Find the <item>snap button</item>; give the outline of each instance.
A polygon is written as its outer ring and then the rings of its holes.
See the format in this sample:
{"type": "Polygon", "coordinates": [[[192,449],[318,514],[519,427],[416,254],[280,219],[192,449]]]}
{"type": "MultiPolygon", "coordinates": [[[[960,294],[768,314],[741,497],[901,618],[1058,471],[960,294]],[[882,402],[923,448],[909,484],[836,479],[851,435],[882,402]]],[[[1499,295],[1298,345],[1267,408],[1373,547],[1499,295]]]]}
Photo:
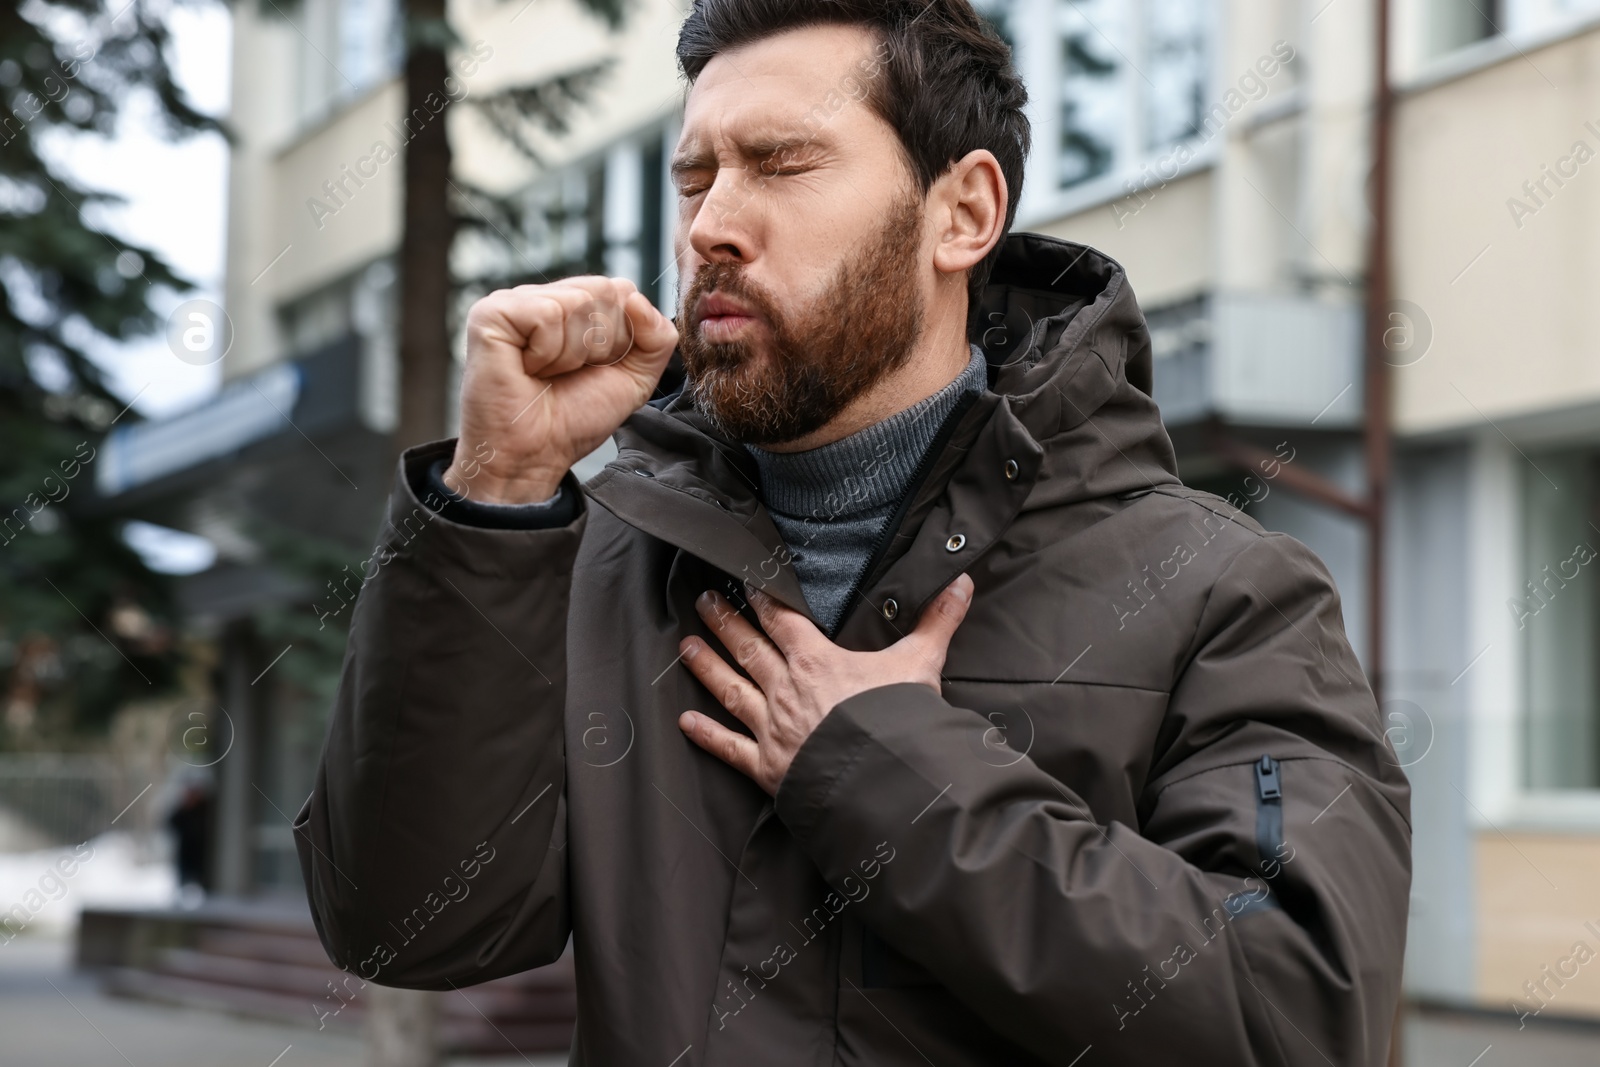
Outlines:
{"type": "Polygon", "coordinates": [[[962,534],[955,534],[948,539],[945,546],[948,551],[953,553],[961,550],[966,543],[966,537],[962,534]]]}
{"type": "Polygon", "coordinates": [[[1005,462],[1004,469],[1005,478],[1009,481],[1014,481],[1018,478],[1020,471],[1019,464],[1013,459],[1009,459],[1005,462]]]}
{"type": "Polygon", "coordinates": [[[653,472],[643,469],[638,469],[634,471],[638,476],[646,478],[655,478],[653,472]]]}
{"type": "Polygon", "coordinates": [[[886,620],[892,621],[898,616],[898,604],[894,599],[890,598],[884,601],[881,611],[883,616],[886,620]]]}

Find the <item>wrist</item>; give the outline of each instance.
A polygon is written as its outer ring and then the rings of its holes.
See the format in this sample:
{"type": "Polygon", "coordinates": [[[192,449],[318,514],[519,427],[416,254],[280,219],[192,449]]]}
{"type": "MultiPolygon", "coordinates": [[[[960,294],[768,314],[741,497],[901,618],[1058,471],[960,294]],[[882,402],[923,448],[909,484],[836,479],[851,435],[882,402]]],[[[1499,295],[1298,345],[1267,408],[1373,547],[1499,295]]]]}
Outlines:
{"type": "Polygon", "coordinates": [[[487,463],[474,459],[464,459],[458,452],[450,465],[444,472],[441,479],[447,489],[459,497],[481,503],[507,505],[541,504],[550,501],[558,494],[566,472],[544,467],[529,468],[510,475],[491,469],[487,463]]]}

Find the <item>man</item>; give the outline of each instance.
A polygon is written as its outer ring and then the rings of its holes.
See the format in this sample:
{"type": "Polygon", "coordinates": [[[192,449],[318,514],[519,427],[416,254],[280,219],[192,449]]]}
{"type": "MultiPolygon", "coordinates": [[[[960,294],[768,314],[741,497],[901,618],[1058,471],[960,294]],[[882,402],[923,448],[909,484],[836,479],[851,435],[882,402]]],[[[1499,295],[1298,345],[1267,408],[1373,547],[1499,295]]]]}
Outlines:
{"type": "Polygon", "coordinates": [[[627,283],[592,277],[492,294],[471,311],[459,438],[405,456],[377,572],[362,595],[318,785],[295,826],[323,943],[339,965],[384,984],[445,990],[551,962],[574,943],[579,1009],[574,1064],[1380,1064],[1398,994],[1409,877],[1408,794],[1341,624],[1337,592],[1309,550],[1181,483],[1151,392],[1149,337],[1121,267],[1092,249],[1029,235],[1008,237],[1028,143],[1023,91],[1003,46],[963,0],[700,0],[682,29],[678,55],[691,85],[675,160],[682,301],[674,326],[627,283]],[[615,431],[619,457],[580,490],[569,469],[615,431]]]}

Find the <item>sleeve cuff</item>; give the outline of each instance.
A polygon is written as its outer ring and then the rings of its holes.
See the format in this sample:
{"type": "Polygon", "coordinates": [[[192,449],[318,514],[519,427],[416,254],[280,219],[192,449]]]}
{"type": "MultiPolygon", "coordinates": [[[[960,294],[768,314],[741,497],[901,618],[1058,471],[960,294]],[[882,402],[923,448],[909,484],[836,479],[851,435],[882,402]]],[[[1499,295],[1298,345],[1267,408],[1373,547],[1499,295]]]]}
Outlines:
{"type": "MultiPolygon", "coordinates": [[[[946,761],[964,756],[966,747],[990,725],[977,714],[947,705],[939,693],[922,684],[898,683],[869,690],[843,701],[824,718],[796,755],[775,797],[776,812],[797,839],[811,849],[826,873],[827,860],[818,853],[830,849],[833,838],[865,832],[889,811],[911,805],[905,816],[909,820],[926,801],[918,788],[950,769],[946,761]]],[[[926,790],[932,797],[945,782],[926,790]]]]}
{"type": "Polygon", "coordinates": [[[587,521],[585,496],[570,472],[562,490],[573,503],[573,518],[563,526],[519,528],[488,528],[452,518],[439,510],[448,505],[448,498],[428,487],[428,470],[436,461],[452,457],[456,441],[448,439],[407,449],[399,459],[379,546],[380,564],[403,558],[426,570],[458,568],[476,576],[517,580],[542,579],[569,574],[587,521]]]}
{"type": "Polygon", "coordinates": [[[515,505],[494,504],[476,501],[452,491],[444,482],[443,476],[451,461],[451,455],[445,454],[425,463],[414,464],[408,472],[415,495],[429,508],[441,517],[464,526],[494,530],[533,530],[561,528],[571,524],[579,512],[578,500],[580,493],[570,473],[553,496],[545,502],[515,505]]]}

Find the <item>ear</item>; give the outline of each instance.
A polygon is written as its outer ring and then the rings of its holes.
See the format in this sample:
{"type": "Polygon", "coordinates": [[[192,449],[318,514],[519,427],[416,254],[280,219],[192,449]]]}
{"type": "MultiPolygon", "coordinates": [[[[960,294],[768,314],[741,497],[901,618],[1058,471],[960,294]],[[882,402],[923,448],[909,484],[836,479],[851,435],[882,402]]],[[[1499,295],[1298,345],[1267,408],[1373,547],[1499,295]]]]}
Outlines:
{"type": "Polygon", "coordinates": [[[955,163],[935,181],[928,198],[935,227],[934,266],[942,273],[955,274],[967,271],[979,264],[1000,239],[1007,214],[1008,189],[998,161],[990,151],[981,149],[971,152],[955,163]]]}

